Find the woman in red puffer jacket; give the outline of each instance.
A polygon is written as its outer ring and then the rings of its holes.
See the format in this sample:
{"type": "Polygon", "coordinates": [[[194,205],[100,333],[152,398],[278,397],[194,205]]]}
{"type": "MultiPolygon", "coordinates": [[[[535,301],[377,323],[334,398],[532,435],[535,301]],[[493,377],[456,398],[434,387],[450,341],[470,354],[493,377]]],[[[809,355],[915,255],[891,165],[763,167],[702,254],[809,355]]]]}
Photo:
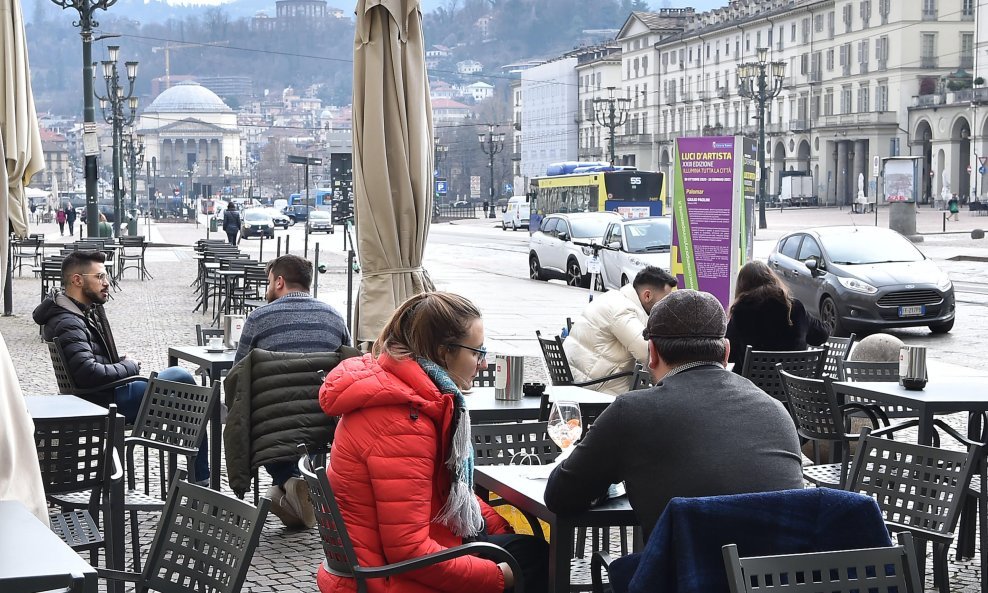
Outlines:
{"type": "MultiPolygon", "coordinates": [[[[320,392],[321,407],[328,415],[342,416],[336,429],[328,474],[360,565],[378,566],[416,558],[462,544],[465,539],[486,540],[506,548],[522,564],[527,593],[546,590],[547,545],[539,538],[511,534],[510,525],[472,492],[473,451],[470,438],[470,422],[462,392],[470,387],[478,370],[486,366],[483,326],[479,310],[468,300],[450,293],[434,292],[414,296],[398,308],[368,355],[343,361],[329,374],[320,392]]],[[[371,579],[367,586],[370,593],[415,593],[444,592],[497,593],[512,589],[514,578],[509,566],[474,556],[466,556],[386,579],[371,579]]],[[[354,580],[329,574],[320,565],[317,582],[322,593],[355,592],[354,580]]]]}

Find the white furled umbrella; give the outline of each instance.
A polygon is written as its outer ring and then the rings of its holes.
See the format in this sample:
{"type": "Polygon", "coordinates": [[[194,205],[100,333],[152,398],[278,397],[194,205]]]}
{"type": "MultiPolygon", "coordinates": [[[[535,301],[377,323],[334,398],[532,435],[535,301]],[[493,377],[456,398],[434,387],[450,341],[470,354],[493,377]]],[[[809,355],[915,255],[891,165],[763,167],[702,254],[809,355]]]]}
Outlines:
{"type": "Polygon", "coordinates": [[[0,154],[6,164],[0,176],[0,256],[0,277],[5,277],[9,248],[8,228],[17,236],[26,237],[28,233],[28,207],[24,192],[25,187],[36,173],[44,169],[44,159],[38,121],[31,87],[27,47],[22,9],[19,0],[0,0],[0,47],[3,53],[0,59],[0,80],[3,86],[0,90],[0,154]]]}
{"type": "Polygon", "coordinates": [[[422,264],[423,252],[427,240],[432,208],[433,160],[433,139],[432,112],[426,69],[420,0],[358,0],[354,53],[353,124],[354,150],[354,184],[358,251],[363,274],[357,300],[355,339],[357,343],[373,342],[397,306],[415,294],[435,289],[422,264]]]}

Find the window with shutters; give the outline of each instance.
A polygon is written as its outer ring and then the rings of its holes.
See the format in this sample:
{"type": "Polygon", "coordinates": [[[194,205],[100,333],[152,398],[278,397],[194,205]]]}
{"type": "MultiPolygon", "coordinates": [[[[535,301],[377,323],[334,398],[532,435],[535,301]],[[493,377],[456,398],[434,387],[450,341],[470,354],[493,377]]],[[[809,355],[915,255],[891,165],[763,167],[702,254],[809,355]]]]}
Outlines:
{"type": "Polygon", "coordinates": [[[860,14],[862,22],[862,28],[868,28],[872,10],[871,0],[862,0],[860,4],[860,14]]]}
{"type": "Polygon", "coordinates": [[[869,83],[861,83],[858,92],[858,102],[857,109],[859,113],[866,113],[870,111],[870,90],[869,83]]]}
{"type": "Polygon", "coordinates": [[[879,12],[881,20],[881,24],[884,25],[888,24],[889,17],[891,6],[891,0],[879,0],[879,12]]]}
{"type": "Polygon", "coordinates": [[[922,0],[923,3],[922,8],[922,20],[937,20],[938,14],[937,0],[922,0]]]}
{"type": "Polygon", "coordinates": [[[817,33],[823,33],[824,29],[824,15],[820,14],[814,16],[814,31],[817,33]]]}
{"type": "Polygon", "coordinates": [[[823,99],[823,115],[828,116],[832,116],[833,114],[834,104],[833,89],[826,89],[823,99]]]}
{"type": "Polygon", "coordinates": [[[974,0],[963,0],[962,3],[961,20],[965,21],[969,21],[974,20],[975,10],[975,4],[974,0]]]}
{"type": "Polygon", "coordinates": [[[850,75],[851,65],[851,43],[845,43],[840,46],[840,64],[842,68],[842,74],[846,76],[850,75]]]}
{"type": "Polygon", "coordinates": [[[829,39],[833,39],[835,35],[835,12],[832,11],[827,14],[827,31],[829,39]]]}
{"type": "Polygon", "coordinates": [[[932,32],[921,33],[921,47],[920,66],[923,68],[937,68],[938,61],[937,56],[937,40],[936,33],[932,32]]]}
{"type": "Polygon", "coordinates": [[[810,39],[811,22],[808,17],[801,20],[801,35],[802,43],[808,43],[810,39]]]}
{"type": "Polygon", "coordinates": [[[841,91],[841,104],[840,106],[842,115],[852,113],[852,93],[853,93],[851,85],[843,85],[841,91]]]}
{"type": "Polygon", "coordinates": [[[868,73],[869,67],[870,41],[866,39],[859,42],[858,45],[858,59],[860,67],[860,74],[868,73]]]}
{"type": "Polygon", "coordinates": [[[889,40],[888,36],[883,36],[876,39],[876,52],[875,52],[877,64],[877,69],[884,72],[887,68],[888,55],[888,48],[889,40]]]}
{"type": "Polygon", "coordinates": [[[829,48],[826,52],[826,68],[828,72],[833,71],[835,63],[835,52],[834,48],[829,48]]]}
{"type": "Polygon", "coordinates": [[[852,7],[849,3],[843,7],[843,14],[844,32],[847,33],[851,32],[852,28],[852,7]]]}
{"type": "Polygon", "coordinates": [[[889,111],[889,100],[888,79],[881,79],[877,82],[875,101],[875,110],[881,112],[889,111]]]}

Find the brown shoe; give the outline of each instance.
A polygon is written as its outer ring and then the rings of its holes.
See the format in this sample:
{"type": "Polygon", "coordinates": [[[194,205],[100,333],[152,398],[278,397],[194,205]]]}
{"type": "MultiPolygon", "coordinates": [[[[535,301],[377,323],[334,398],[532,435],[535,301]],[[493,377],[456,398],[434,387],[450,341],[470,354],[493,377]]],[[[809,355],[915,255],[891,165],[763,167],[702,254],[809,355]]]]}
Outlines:
{"type": "Polygon", "coordinates": [[[307,485],[302,478],[294,477],[288,480],[284,485],[287,501],[305,527],[310,528],[315,527],[317,523],[315,512],[310,497],[307,485]]]}
{"type": "Polygon", "coordinates": [[[267,491],[266,496],[271,502],[269,509],[274,514],[281,520],[286,527],[294,529],[305,527],[303,520],[294,509],[285,489],[283,487],[272,485],[267,491]]]}

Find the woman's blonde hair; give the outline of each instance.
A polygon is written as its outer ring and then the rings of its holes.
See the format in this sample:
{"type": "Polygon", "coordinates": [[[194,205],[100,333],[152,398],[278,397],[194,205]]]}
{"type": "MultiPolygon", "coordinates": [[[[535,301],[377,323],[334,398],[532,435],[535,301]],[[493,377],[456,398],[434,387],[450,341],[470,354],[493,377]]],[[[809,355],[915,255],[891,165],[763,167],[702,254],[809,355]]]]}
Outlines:
{"type": "Polygon", "coordinates": [[[374,344],[372,352],[376,357],[384,352],[397,359],[412,357],[422,357],[445,367],[441,349],[462,341],[474,321],[481,318],[480,310],[470,301],[462,296],[446,292],[427,292],[413,296],[398,307],[374,344]]]}

